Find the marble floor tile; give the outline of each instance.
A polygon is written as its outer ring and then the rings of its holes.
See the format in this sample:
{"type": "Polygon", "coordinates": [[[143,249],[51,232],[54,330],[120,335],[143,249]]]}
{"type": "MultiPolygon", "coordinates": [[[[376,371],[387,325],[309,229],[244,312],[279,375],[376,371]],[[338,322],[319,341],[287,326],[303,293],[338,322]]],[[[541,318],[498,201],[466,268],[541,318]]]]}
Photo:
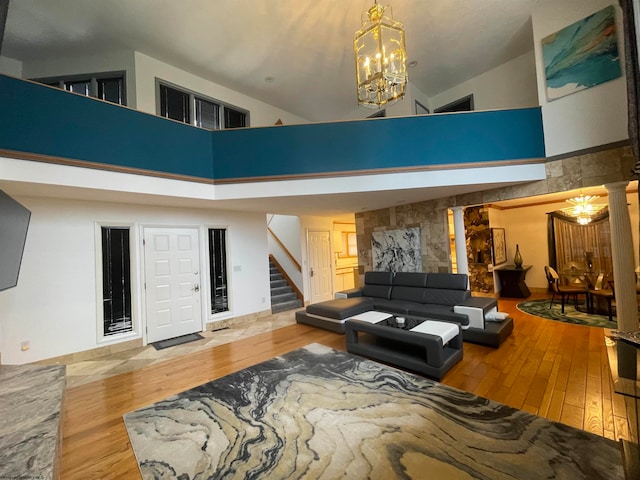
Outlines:
{"type": "Polygon", "coordinates": [[[89,360],[67,363],[67,388],[70,388],[131,371],[150,365],[195,352],[225,344],[287,326],[295,323],[295,310],[294,310],[252,320],[244,320],[237,325],[220,328],[215,324],[207,324],[207,331],[200,333],[205,338],[187,344],[171,347],[161,350],[157,350],[151,345],[133,348],[102,357],[97,357],[89,360]]]}

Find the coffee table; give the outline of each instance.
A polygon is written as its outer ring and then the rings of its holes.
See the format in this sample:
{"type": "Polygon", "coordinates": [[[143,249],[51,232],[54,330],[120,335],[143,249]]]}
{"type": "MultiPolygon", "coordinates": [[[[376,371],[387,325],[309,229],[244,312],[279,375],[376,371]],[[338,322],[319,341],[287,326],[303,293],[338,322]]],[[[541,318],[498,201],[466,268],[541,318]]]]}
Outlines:
{"type": "Polygon", "coordinates": [[[388,314],[387,318],[381,319],[374,323],[365,319],[354,317],[348,318],[345,323],[346,343],[348,352],[420,373],[438,380],[442,378],[446,372],[463,358],[462,338],[457,324],[406,315],[388,314]],[[404,324],[398,323],[398,317],[405,318],[404,324]]]}

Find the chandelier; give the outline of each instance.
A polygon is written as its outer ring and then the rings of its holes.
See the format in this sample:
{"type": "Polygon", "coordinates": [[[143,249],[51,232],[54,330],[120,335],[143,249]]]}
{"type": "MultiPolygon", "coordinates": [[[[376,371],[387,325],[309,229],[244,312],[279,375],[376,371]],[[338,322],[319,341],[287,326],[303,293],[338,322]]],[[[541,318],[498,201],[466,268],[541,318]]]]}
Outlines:
{"type": "Polygon", "coordinates": [[[607,206],[603,204],[593,204],[592,202],[600,197],[596,195],[585,195],[581,194],[577,197],[576,197],[565,200],[573,206],[562,209],[562,211],[571,216],[575,217],[580,225],[585,225],[591,222],[593,216],[597,214],[607,206]]]}
{"type": "Polygon", "coordinates": [[[377,0],[367,12],[363,12],[361,19],[363,26],[355,33],[354,46],[356,69],[358,103],[368,108],[378,108],[386,104],[392,104],[404,96],[408,78],[406,62],[405,37],[403,26],[400,22],[394,21],[392,11],[389,6],[384,7],[377,4],[377,0]]]}

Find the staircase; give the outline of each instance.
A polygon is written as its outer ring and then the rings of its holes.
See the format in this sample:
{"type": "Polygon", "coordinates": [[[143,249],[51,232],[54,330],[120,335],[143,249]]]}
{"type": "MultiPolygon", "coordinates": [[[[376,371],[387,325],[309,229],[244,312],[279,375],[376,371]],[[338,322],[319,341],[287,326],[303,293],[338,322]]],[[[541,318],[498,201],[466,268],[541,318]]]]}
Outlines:
{"type": "Polygon", "coordinates": [[[302,302],[285,277],[281,272],[276,264],[270,259],[269,263],[270,267],[270,279],[271,301],[271,307],[272,313],[277,313],[302,307],[302,302]]]}

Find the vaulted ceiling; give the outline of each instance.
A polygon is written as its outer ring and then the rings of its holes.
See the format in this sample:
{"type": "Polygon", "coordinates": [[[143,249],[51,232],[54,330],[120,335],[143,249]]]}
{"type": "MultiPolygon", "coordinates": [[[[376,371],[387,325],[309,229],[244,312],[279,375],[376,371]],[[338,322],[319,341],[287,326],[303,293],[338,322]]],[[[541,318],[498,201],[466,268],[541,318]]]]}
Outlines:
{"type": "MultiPolygon", "coordinates": [[[[115,50],[135,50],[313,121],[340,120],[356,108],[353,49],[353,35],[361,24],[361,16],[374,2],[370,0],[180,0],[10,0],[1,55],[21,61],[41,60],[80,55],[96,55],[115,50]]],[[[533,45],[530,11],[539,0],[381,0],[381,4],[390,4],[395,18],[405,24],[408,59],[419,62],[410,71],[410,82],[427,96],[432,96],[531,50],[533,45]]]]}
{"type": "MultiPolygon", "coordinates": [[[[258,99],[312,121],[342,120],[356,108],[353,50],[353,33],[360,27],[362,14],[373,4],[373,0],[61,0],[0,0],[0,4],[9,2],[7,18],[0,55],[24,62],[47,60],[78,55],[100,55],[111,51],[134,50],[258,99]]],[[[381,5],[391,4],[394,18],[405,25],[408,56],[418,64],[409,71],[411,85],[431,97],[533,49],[531,14],[536,5],[548,0],[380,0],[381,5]]],[[[239,209],[269,208],[290,213],[327,214],[372,209],[476,190],[482,186],[449,187],[327,196],[299,199],[297,213],[291,206],[291,199],[256,199],[233,203],[239,209]]]]}

